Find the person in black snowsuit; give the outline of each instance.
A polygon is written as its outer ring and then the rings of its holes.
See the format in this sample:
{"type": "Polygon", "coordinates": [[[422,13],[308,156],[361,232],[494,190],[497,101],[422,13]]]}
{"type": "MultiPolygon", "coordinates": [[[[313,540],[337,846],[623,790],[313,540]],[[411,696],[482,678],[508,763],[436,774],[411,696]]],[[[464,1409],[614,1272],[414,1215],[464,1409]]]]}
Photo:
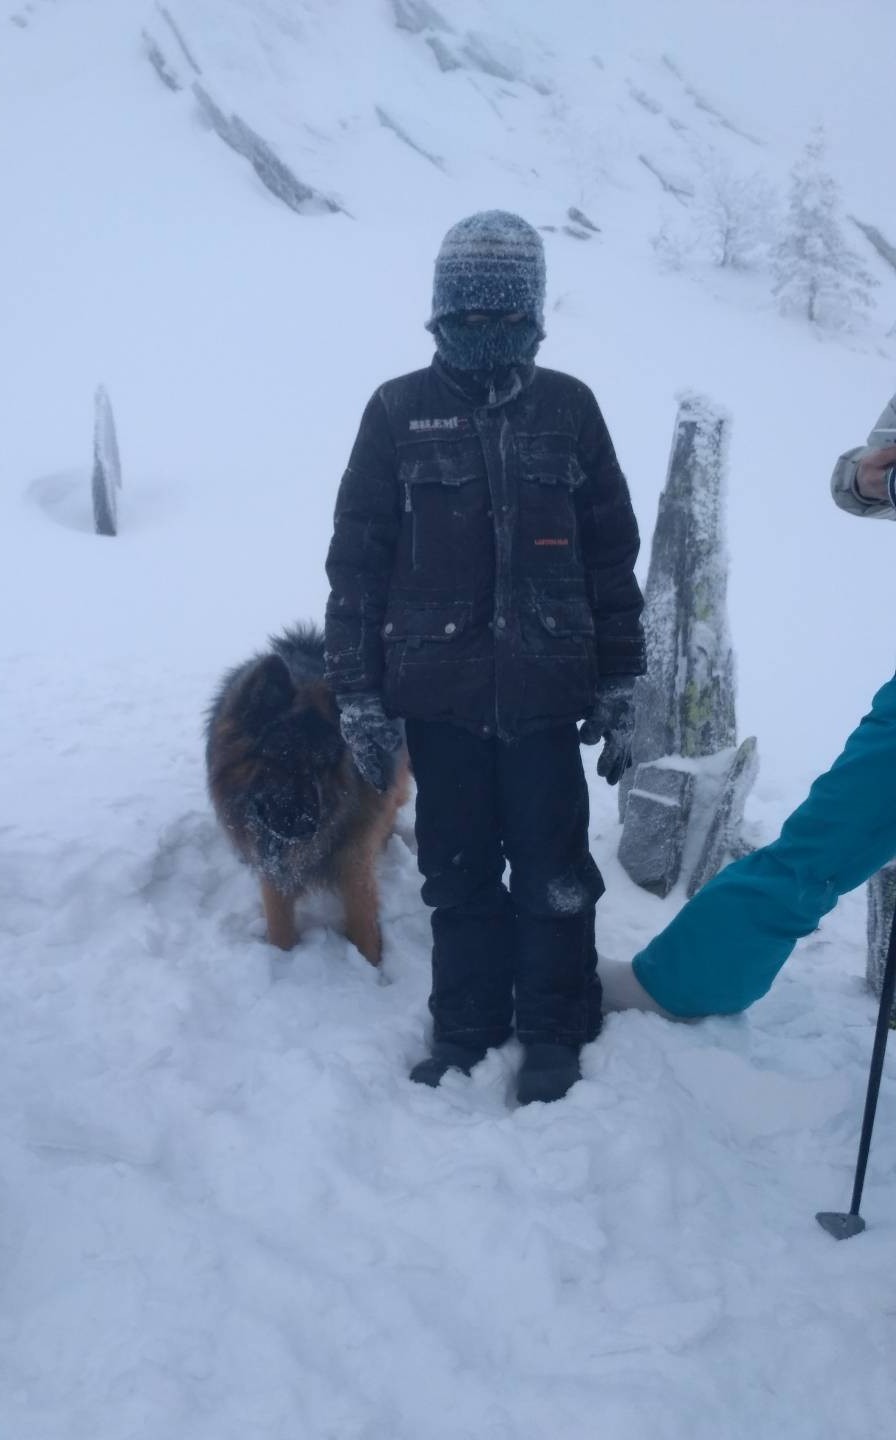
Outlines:
{"type": "Polygon", "coordinates": [[[327,675],[339,704],[342,733],[363,776],[381,790],[391,779],[404,728],[417,788],[416,830],[423,899],[432,909],[432,1052],[411,1070],[411,1079],[435,1086],[450,1067],[466,1071],[515,1030],[526,1050],[517,1090],[520,1101],[559,1099],[579,1076],[579,1050],[600,1029],[600,990],[594,934],[595,905],[605,886],[588,847],[589,798],[578,746],[604,740],[597,771],[613,785],[630,761],[633,686],[645,663],[640,591],[633,572],[640,542],[629,493],[598,405],[585,383],[533,363],[544,329],[545,264],[541,236],[519,217],[495,210],[471,216],[448,231],[437,258],[430,329],[438,351],[429,367],[383,384],[368,403],[338,495],[326,569],[331,587],[326,614],[327,675]]]}

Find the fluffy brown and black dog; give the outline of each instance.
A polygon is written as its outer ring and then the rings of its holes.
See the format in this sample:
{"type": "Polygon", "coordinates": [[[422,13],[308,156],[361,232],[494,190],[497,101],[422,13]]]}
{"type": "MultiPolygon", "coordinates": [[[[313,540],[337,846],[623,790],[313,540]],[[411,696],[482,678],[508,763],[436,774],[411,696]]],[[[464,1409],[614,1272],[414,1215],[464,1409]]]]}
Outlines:
{"type": "Polygon", "coordinates": [[[226,674],[207,715],[206,758],[209,791],[218,818],[237,850],[259,876],[269,941],[285,951],[296,944],[295,901],[314,889],[329,888],[342,894],[347,937],[373,965],[380,964],[382,950],[376,871],[377,856],[392,830],[397,810],[408,797],[408,758],[400,757],[393,786],[381,795],[361,778],[340,735],[336,705],[324,678],[324,636],[314,626],[297,626],[271,641],[271,648],[226,674]]]}

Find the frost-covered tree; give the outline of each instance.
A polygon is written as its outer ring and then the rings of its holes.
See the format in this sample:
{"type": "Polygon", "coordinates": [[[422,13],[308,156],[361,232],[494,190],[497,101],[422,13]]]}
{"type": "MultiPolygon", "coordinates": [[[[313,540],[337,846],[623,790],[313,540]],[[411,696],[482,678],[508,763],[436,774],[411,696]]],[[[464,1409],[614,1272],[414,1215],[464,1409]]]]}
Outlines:
{"type": "Polygon", "coordinates": [[[707,171],[705,193],[702,201],[704,229],[713,248],[714,262],[718,267],[747,270],[762,264],[769,245],[776,200],[774,191],[760,175],[739,176],[717,164],[707,171]]]}
{"type": "Polygon", "coordinates": [[[777,201],[774,192],[761,175],[737,175],[715,156],[704,161],[701,180],[685,209],[678,208],[651,240],[661,262],[673,269],[687,269],[690,264],[740,270],[756,269],[767,263],[777,201]]]}
{"type": "Polygon", "coordinates": [[[841,222],[839,188],[826,166],[826,146],[823,131],[815,130],[791,173],[788,213],[784,233],[774,253],[774,292],[784,313],[803,314],[811,323],[833,328],[844,327],[866,315],[871,306],[871,289],[878,283],[865,268],[859,256],[850,247],[841,222]]]}

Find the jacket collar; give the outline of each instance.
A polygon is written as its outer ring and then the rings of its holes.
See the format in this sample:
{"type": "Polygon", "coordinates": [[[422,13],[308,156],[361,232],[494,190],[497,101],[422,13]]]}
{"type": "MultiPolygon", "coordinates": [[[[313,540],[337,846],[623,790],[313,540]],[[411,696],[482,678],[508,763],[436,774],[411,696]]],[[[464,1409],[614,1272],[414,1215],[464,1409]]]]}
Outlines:
{"type": "Polygon", "coordinates": [[[536,366],[532,363],[510,368],[492,375],[482,375],[460,371],[444,362],[437,353],[432,360],[432,368],[440,380],[453,392],[477,408],[498,408],[509,403],[530,386],[535,376],[536,366]]]}

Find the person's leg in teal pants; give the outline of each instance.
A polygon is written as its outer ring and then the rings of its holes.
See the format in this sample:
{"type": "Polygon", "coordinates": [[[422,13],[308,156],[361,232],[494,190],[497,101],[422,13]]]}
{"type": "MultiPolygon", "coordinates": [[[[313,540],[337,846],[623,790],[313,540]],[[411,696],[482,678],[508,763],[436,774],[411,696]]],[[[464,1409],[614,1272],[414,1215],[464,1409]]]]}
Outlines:
{"type": "Polygon", "coordinates": [[[812,932],[842,894],[860,885],[896,855],[896,676],[875,695],[870,713],[862,720],[831,769],[815,781],[805,802],[788,818],[777,841],[728,866],[693,897],[670,924],[633,960],[634,975],[656,1004],[679,1018],[742,1011],[766,993],[799,939],[812,932]]]}

